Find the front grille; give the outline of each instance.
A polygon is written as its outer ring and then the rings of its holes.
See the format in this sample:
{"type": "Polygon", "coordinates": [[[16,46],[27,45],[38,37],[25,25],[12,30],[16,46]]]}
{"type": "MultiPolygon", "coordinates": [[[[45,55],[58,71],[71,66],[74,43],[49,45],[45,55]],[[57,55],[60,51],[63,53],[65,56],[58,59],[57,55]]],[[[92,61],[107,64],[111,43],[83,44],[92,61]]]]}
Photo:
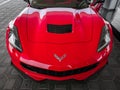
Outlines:
{"type": "Polygon", "coordinates": [[[72,25],[71,24],[65,25],[56,25],[48,24],[47,27],[47,31],[51,33],[62,34],[67,33],[71,33],[72,31],[72,25]]]}
{"type": "Polygon", "coordinates": [[[58,72],[60,71],[56,71],[48,70],[44,69],[35,67],[25,64],[21,62],[21,65],[25,68],[31,71],[36,72],[42,74],[44,74],[54,76],[60,77],[72,75],[83,73],[93,69],[98,66],[99,63],[94,63],[96,64],[91,65],[81,68],[73,70],[64,71],[58,72]]]}

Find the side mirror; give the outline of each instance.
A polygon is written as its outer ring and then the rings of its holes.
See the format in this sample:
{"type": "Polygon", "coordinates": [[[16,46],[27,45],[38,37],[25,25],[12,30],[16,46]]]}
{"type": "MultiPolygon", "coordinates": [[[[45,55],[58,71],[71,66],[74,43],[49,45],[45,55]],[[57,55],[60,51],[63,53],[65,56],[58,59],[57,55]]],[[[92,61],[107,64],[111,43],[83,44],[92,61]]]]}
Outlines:
{"type": "Polygon", "coordinates": [[[30,1],[28,0],[23,0],[26,2],[29,4],[30,4],[30,1]]]}

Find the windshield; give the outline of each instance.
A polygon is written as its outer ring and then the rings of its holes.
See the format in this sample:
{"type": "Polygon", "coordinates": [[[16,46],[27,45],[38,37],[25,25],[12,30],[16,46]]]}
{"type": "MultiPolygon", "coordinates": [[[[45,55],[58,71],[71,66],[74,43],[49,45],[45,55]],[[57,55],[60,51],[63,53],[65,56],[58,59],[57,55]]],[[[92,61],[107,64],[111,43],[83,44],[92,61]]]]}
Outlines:
{"type": "Polygon", "coordinates": [[[31,6],[32,7],[37,8],[41,8],[39,9],[43,8],[56,7],[64,7],[75,8],[79,8],[79,9],[83,8],[87,8],[88,6],[87,0],[30,0],[31,6]]]}

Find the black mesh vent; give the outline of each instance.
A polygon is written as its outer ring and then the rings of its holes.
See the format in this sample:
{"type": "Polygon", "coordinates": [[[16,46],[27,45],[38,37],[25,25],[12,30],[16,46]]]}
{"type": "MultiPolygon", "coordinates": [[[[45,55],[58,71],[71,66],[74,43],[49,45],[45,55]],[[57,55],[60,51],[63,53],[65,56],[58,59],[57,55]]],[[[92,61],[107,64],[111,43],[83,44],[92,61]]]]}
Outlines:
{"type": "Polygon", "coordinates": [[[73,70],[65,71],[60,72],[56,71],[48,70],[35,67],[22,63],[20,64],[25,68],[34,72],[41,73],[39,74],[44,74],[54,76],[60,77],[72,75],[83,73],[93,69],[96,67],[98,67],[96,66],[100,63],[96,63],[92,65],[91,65],[81,68],[73,70]]]}
{"type": "Polygon", "coordinates": [[[56,25],[48,24],[47,27],[48,32],[53,33],[59,34],[70,33],[72,32],[72,25],[71,24],[65,25],[56,25]]]}

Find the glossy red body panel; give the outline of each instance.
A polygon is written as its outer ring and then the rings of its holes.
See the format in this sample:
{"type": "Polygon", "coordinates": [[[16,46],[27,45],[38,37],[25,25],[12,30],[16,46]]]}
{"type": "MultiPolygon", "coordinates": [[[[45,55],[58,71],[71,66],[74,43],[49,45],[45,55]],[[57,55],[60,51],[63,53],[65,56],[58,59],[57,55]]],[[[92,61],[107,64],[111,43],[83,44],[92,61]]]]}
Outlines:
{"type": "Polygon", "coordinates": [[[94,0],[92,4],[91,2],[91,6],[90,4],[91,8],[93,8],[95,12],[99,12],[100,8],[103,6],[103,2],[99,3],[101,2],[97,3],[94,3],[98,0],[94,0]]]}
{"type": "Polygon", "coordinates": [[[19,69],[28,75],[36,80],[50,79],[57,80],[61,80],[74,79],[81,80],[85,79],[97,71],[105,65],[107,61],[109,55],[112,49],[112,31],[110,25],[104,21],[101,17],[90,8],[82,9],[83,10],[78,10],[70,8],[48,8],[40,10],[29,7],[28,7],[19,15],[18,15],[14,21],[14,25],[17,27],[19,36],[23,51],[21,52],[17,51],[14,47],[11,46],[8,40],[9,26],[7,29],[6,36],[6,40],[7,48],[12,60],[13,64],[19,69]],[[39,68],[48,69],[46,70],[61,71],[72,70],[94,64],[95,63],[100,62],[100,64],[94,69],[84,73],[75,75],[71,75],[66,77],[55,77],[47,75],[41,74],[36,73],[31,71],[24,68],[20,65],[20,62],[23,62],[29,65],[31,65],[39,68]],[[104,49],[100,52],[97,52],[97,51],[102,29],[105,24],[108,24],[110,31],[111,37],[111,41],[109,45],[104,49]],[[61,34],[49,33],[47,31],[47,24],[63,25],[68,24],[72,24],[72,33],[61,34]],[[66,56],[61,62],[54,57],[54,53],[61,57],[65,54],[66,56]]]}

